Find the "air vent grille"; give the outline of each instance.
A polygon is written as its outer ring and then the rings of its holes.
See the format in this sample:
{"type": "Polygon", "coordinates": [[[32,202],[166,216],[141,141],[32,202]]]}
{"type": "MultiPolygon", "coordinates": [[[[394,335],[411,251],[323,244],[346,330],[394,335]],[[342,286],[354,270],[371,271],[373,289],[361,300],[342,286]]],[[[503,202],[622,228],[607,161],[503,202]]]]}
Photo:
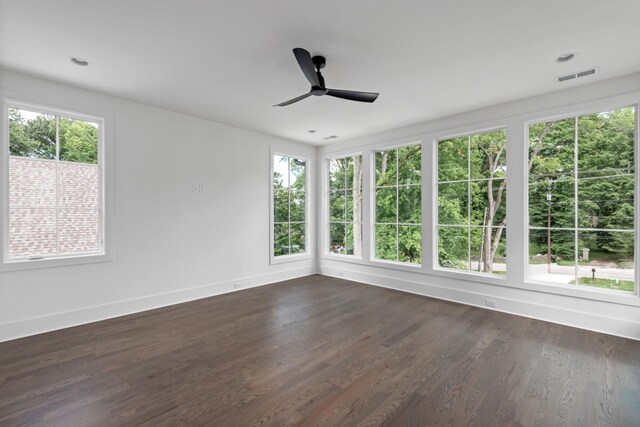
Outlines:
{"type": "Polygon", "coordinates": [[[571,80],[578,78],[584,77],[597,74],[599,70],[599,67],[593,67],[593,68],[573,73],[557,77],[557,81],[559,82],[563,82],[571,80]]]}

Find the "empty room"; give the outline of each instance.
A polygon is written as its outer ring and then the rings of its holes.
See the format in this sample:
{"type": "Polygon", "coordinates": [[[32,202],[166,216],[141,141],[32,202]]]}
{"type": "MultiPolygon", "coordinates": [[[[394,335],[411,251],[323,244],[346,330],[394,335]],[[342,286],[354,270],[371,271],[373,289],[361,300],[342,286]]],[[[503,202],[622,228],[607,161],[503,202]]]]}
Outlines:
{"type": "Polygon", "coordinates": [[[640,2],[636,0],[445,1],[425,0],[230,1],[176,0],[0,0],[0,426],[580,426],[640,427],[640,309],[639,244],[640,2]]]}

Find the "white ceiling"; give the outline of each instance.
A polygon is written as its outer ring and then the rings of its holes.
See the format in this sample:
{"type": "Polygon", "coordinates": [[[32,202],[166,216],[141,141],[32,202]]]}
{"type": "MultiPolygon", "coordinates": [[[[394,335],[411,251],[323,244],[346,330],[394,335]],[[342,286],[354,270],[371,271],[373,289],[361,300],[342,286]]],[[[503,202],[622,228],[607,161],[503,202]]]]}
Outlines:
{"type": "Polygon", "coordinates": [[[343,140],[477,108],[640,71],[640,0],[469,0],[465,1],[403,0],[288,0],[161,0],[0,0],[0,67],[50,79],[285,138],[316,144],[328,143],[323,138],[334,133],[343,140]],[[296,46],[327,57],[327,66],[323,71],[328,87],[353,90],[378,91],[381,95],[373,105],[327,97],[312,97],[288,107],[275,108],[271,106],[309,91],[309,86],[290,51],[296,46]],[[600,65],[600,75],[561,84],[555,81],[555,76],[600,65]],[[555,63],[556,56],[571,51],[580,53],[575,60],[564,64],[555,63]],[[82,68],[68,61],[74,55],[88,60],[92,65],[82,68]]]}

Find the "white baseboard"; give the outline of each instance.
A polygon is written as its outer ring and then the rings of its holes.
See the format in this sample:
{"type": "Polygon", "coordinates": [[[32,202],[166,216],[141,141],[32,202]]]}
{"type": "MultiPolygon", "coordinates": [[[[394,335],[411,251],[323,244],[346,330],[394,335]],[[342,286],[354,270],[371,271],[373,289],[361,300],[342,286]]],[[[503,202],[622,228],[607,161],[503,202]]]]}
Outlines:
{"type": "Polygon", "coordinates": [[[83,308],[76,310],[58,313],[0,324],[0,342],[6,341],[52,331],[135,313],[227,293],[310,275],[316,273],[312,267],[306,267],[261,275],[242,278],[230,281],[221,282],[188,288],[170,292],[152,295],[139,298],[83,308]],[[239,284],[241,288],[235,288],[234,284],[239,284]]]}
{"type": "Polygon", "coordinates": [[[640,340],[640,321],[607,316],[595,313],[533,303],[527,301],[495,296],[491,296],[497,303],[499,309],[486,307],[484,303],[488,295],[464,290],[454,289],[435,284],[408,280],[350,270],[342,268],[334,268],[323,266],[318,273],[323,275],[396,290],[473,306],[555,323],[587,330],[618,336],[635,340],[640,340]]]}

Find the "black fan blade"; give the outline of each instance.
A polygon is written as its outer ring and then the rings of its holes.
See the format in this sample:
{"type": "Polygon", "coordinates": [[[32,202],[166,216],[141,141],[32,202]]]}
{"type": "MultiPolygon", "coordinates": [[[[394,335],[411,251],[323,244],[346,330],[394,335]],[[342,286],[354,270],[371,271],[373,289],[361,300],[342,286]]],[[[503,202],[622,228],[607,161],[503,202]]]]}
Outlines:
{"type": "Polygon", "coordinates": [[[379,93],[365,92],[351,91],[347,90],[331,89],[327,89],[326,95],[349,100],[363,102],[367,102],[371,103],[375,101],[379,95],[379,93]]]}
{"type": "Polygon", "coordinates": [[[311,55],[308,51],[302,48],[294,48],[293,51],[297,61],[304,74],[312,86],[320,86],[320,82],[318,77],[316,73],[315,67],[312,60],[311,55]]]}
{"type": "Polygon", "coordinates": [[[274,105],[274,107],[277,106],[281,107],[289,105],[302,100],[310,96],[311,96],[311,92],[305,94],[292,99],[276,105],[274,105]]]}

